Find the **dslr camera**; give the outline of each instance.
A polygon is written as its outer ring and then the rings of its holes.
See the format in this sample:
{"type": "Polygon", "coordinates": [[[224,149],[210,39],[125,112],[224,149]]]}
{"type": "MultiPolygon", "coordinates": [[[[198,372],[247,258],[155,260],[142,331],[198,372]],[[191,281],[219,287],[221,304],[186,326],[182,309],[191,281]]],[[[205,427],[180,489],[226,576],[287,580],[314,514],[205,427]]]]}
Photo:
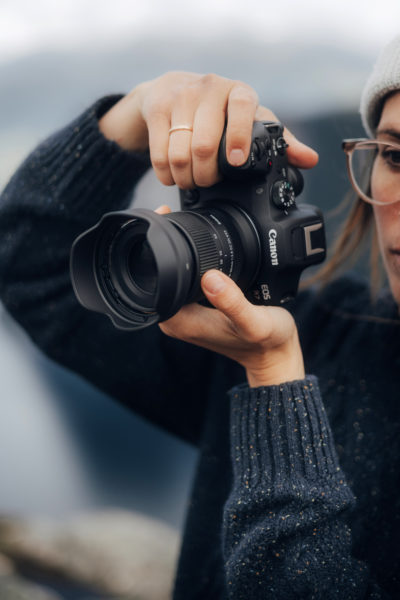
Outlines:
{"type": "Polygon", "coordinates": [[[226,129],[221,140],[218,159],[222,182],[207,188],[197,187],[188,191],[180,190],[181,211],[163,215],[141,208],[108,213],[94,226],[80,235],[74,242],[71,251],[70,269],[75,295],[84,307],[108,315],[116,327],[125,330],[137,330],[172,317],[184,304],[204,300],[200,284],[201,277],[208,269],[218,269],[233,279],[253,304],[287,306],[296,294],[301,272],[307,267],[322,261],[327,253],[322,213],[312,205],[295,203],[303,187],[303,179],[299,170],[288,165],[282,124],[276,122],[256,121],[253,126],[250,154],[245,164],[233,168],[226,159],[226,129]]]}

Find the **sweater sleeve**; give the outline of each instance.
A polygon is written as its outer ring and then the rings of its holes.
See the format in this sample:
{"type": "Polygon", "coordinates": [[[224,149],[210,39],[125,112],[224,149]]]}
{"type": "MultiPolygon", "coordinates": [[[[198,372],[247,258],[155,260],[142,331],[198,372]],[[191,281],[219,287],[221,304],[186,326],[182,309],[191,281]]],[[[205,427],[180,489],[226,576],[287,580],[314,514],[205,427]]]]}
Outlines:
{"type": "Polygon", "coordinates": [[[15,174],[0,197],[0,298],[11,315],[27,332],[31,338],[49,357],[82,376],[105,392],[159,425],[191,442],[196,442],[201,431],[205,398],[207,394],[210,353],[163,335],[156,325],[135,333],[116,330],[107,317],[85,310],[78,302],[73,292],[69,271],[70,248],[77,235],[97,222],[105,212],[126,209],[130,204],[135,184],[150,166],[149,155],[123,151],[117,144],[106,139],[99,130],[98,120],[121,96],[102,98],[70,124],[46,140],[28,157],[15,174]]]}
{"type": "Polygon", "coordinates": [[[337,599],[386,598],[384,594],[372,579],[366,564],[352,556],[351,533],[347,518],[350,510],[356,510],[355,498],[339,465],[328,420],[321,400],[316,377],[308,377],[304,380],[277,386],[250,389],[245,385],[231,389],[231,451],[234,481],[231,493],[224,508],[223,539],[226,582],[228,597],[236,600],[273,598],[277,600],[333,598],[337,599]]]}

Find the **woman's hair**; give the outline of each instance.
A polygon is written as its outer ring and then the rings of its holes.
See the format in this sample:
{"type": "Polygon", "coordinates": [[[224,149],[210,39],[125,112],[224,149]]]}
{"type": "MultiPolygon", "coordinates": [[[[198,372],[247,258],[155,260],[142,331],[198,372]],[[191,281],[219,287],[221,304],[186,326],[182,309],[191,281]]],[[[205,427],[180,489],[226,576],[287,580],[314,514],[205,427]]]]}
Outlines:
{"type": "Polygon", "coordinates": [[[349,192],[335,213],[340,212],[352,203],[351,209],[339,230],[335,241],[329,251],[328,260],[317,273],[304,281],[301,287],[308,287],[313,284],[318,284],[323,287],[344,271],[355,264],[368,244],[370,249],[369,263],[370,267],[370,282],[371,298],[375,299],[382,284],[383,274],[381,265],[379,248],[372,206],[356,196],[354,192],[349,192]]]}

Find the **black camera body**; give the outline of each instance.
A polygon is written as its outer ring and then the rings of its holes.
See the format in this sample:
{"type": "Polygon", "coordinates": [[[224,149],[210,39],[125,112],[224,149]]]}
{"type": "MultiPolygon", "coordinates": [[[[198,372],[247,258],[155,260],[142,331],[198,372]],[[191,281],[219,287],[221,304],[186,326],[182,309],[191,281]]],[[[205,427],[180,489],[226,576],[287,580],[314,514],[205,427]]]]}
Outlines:
{"type": "Polygon", "coordinates": [[[250,154],[245,164],[239,167],[231,167],[226,158],[226,135],[222,136],[218,159],[223,181],[211,187],[180,191],[181,211],[162,216],[142,208],[105,214],[99,223],[79,236],[73,244],[71,254],[71,276],[77,298],[85,307],[107,314],[118,328],[136,330],[171,317],[186,303],[203,300],[200,283],[202,275],[211,268],[219,269],[234,280],[253,304],[285,306],[296,294],[301,273],[307,267],[321,262],[326,254],[324,225],[321,211],[312,205],[295,203],[303,187],[303,178],[297,169],[288,165],[283,129],[281,123],[255,121],[253,128],[250,154]]]}

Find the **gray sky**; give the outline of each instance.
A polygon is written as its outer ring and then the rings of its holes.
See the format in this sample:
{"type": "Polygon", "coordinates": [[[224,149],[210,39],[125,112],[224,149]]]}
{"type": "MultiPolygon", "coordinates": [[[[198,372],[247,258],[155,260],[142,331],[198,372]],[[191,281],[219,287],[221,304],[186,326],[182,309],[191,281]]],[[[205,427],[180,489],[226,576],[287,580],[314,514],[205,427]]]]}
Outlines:
{"type": "Polygon", "coordinates": [[[175,36],[183,33],[201,38],[214,37],[232,32],[273,42],[285,39],[298,42],[326,42],[356,49],[374,56],[385,41],[400,31],[400,0],[239,0],[168,0],[147,0],[115,0],[103,3],[92,0],[0,0],[0,62],[5,62],[16,57],[43,49],[55,48],[62,49],[113,45],[153,34],[159,34],[175,36]]]}

